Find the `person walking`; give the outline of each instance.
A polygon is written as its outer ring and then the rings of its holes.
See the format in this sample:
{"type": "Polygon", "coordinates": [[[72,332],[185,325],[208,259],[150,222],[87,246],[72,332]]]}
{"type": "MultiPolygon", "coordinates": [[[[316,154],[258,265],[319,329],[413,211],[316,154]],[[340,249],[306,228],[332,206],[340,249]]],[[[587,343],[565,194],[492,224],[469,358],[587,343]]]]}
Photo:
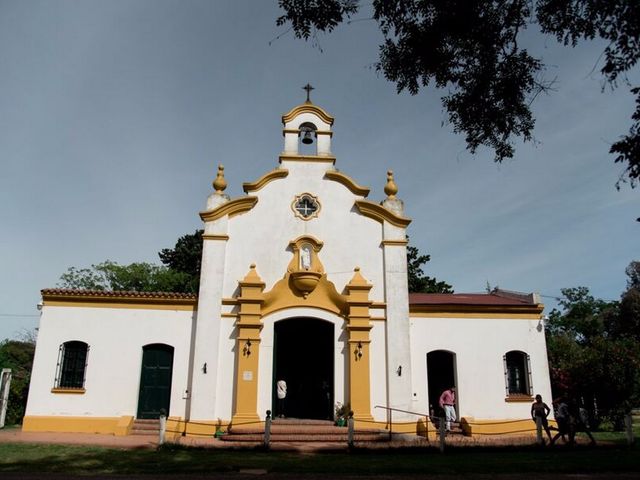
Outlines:
{"type": "Polygon", "coordinates": [[[557,439],[561,437],[564,439],[565,435],[569,435],[569,443],[572,444],[573,439],[570,430],[570,415],[568,406],[564,398],[561,397],[553,401],[555,413],[555,417],[558,427],[558,432],[551,440],[550,444],[553,445],[557,439]]]}
{"type": "Polygon", "coordinates": [[[455,422],[457,420],[455,408],[456,394],[456,389],[454,385],[448,389],[443,391],[439,399],[439,403],[440,407],[444,410],[445,414],[445,427],[447,432],[451,432],[451,422],[455,422]]]}

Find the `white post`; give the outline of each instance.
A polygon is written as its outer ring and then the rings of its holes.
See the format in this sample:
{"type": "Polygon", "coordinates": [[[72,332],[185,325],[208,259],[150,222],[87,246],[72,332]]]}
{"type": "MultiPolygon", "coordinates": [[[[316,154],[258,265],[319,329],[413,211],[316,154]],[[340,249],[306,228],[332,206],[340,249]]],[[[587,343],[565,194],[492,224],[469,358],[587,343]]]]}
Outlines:
{"type": "Polygon", "coordinates": [[[354,421],[353,416],[349,415],[347,422],[348,426],[348,446],[351,450],[354,446],[354,421]]]}
{"type": "Polygon", "coordinates": [[[536,416],[535,419],[536,423],[537,443],[539,446],[543,445],[542,426],[542,417],[540,416],[536,416]]]}
{"type": "Polygon", "coordinates": [[[8,399],[11,381],[11,369],[2,369],[0,376],[0,428],[3,428],[5,424],[6,411],[8,406],[8,399]]]}
{"type": "Polygon", "coordinates": [[[160,423],[159,436],[159,445],[163,445],[165,436],[166,430],[166,421],[167,419],[165,415],[160,415],[159,419],[160,423]]]}
{"type": "Polygon", "coordinates": [[[270,446],[270,442],[271,426],[272,422],[271,411],[267,409],[266,414],[265,422],[264,443],[264,447],[268,450],[270,446]]]}
{"type": "Polygon", "coordinates": [[[633,445],[634,441],[633,424],[632,420],[632,416],[630,414],[626,414],[624,419],[625,423],[627,437],[627,441],[628,445],[633,445]]]}

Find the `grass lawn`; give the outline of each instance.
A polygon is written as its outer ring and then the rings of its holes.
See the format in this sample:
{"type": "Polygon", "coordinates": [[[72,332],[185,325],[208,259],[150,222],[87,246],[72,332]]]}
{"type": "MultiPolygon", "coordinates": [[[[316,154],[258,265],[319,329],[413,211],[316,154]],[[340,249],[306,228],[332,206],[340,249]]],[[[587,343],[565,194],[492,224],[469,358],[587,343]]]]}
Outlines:
{"type": "Polygon", "coordinates": [[[298,453],[186,448],[166,446],[158,450],[128,450],[93,447],[23,444],[0,444],[0,474],[13,472],[30,473],[61,473],[70,475],[91,474],[157,474],[229,472],[245,468],[265,469],[271,472],[293,473],[388,474],[437,474],[551,472],[562,473],[617,472],[640,472],[640,447],[600,446],[594,448],[558,446],[552,449],[518,448],[450,448],[444,455],[433,449],[358,451],[350,453],[334,453],[302,454],[298,453]]]}

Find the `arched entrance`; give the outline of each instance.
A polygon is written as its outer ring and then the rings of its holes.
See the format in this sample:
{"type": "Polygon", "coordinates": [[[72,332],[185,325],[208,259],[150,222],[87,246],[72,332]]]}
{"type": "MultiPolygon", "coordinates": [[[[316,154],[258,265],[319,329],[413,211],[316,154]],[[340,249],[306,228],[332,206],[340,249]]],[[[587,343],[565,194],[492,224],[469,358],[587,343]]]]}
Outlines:
{"type": "Polygon", "coordinates": [[[439,406],[439,398],[442,392],[452,386],[457,386],[456,379],[456,364],[455,353],[443,350],[437,350],[427,353],[427,379],[430,410],[433,409],[436,416],[442,416],[445,414],[439,406]]]}
{"type": "Polygon", "coordinates": [[[159,418],[160,414],[169,415],[174,348],[168,345],[162,344],[151,344],[143,347],[137,418],[144,419],[152,419],[159,418]]]}
{"type": "Polygon", "coordinates": [[[283,414],[287,417],[311,419],[326,419],[333,418],[334,380],[334,325],[326,321],[310,318],[294,318],[279,321],[274,324],[274,344],[272,402],[275,416],[283,414]],[[277,410],[276,382],[282,379],[287,382],[287,395],[283,413],[277,410]]]}

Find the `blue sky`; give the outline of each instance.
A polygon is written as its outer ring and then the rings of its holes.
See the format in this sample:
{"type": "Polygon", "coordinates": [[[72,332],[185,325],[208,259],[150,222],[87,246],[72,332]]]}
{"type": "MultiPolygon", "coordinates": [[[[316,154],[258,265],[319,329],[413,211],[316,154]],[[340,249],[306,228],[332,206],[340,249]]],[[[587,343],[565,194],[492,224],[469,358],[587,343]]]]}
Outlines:
{"type": "MultiPolygon", "coordinates": [[[[557,297],[562,287],[585,285],[601,298],[617,299],[625,287],[624,269],[631,260],[639,259],[640,231],[640,189],[613,187],[622,169],[607,152],[620,135],[628,131],[634,100],[624,85],[614,91],[602,87],[597,64],[603,45],[592,41],[573,50],[530,31],[524,38],[531,53],[543,57],[548,66],[547,77],[556,79],[556,92],[538,97],[533,106],[537,119],[534,143],[518,144],[515,159],[496,166],[489,151],[468,154],[462,136],[453,134],[440,105],[441,92],[429,88],[417,96],[400,93],[373,69],[381,36],[373,21],[362,19],[319,38],[320,48],[296,39],[276,24],[277,1],[115,0],[0,1],[0,340],[36,326],[40,288],[54,287],[69,266],[85,267],[109,259],[123,264],[137,261],[160,262],[156,253],[202,225],[197,213],[204,207],[218,163],[224,164],[231,197],[242,195],[241,182],[251,181],[275,167],[282,145],[280,115],[304,100],[303,84],[316,86],[311,99],[335,117],[333,146],[338,168],[372,190],[369,199],[382,201],[386,170],[392,168],[409,216],[411,243],[433,256],[426,273],[451,283],[458,292],[482,292],[487,285],[557,297]]],[[[637,68],[629,79],[639,84],[637,68]]]]}

